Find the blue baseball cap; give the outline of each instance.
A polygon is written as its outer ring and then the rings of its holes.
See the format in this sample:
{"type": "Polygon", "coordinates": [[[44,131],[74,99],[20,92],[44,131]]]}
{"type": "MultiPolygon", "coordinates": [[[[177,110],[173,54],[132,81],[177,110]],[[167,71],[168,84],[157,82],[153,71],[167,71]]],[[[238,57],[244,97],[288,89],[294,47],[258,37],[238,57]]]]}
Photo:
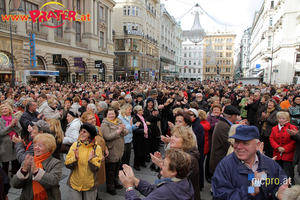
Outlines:
{"type": "Polygon", "coordinates": [[[260,136],[258,128],[255,126],[253,126],[241,125],[236,127],[236,133],[228,138],[232,138],[244,141],[249,141],[253,139],[259,139],[259,135],[260,136]]]}

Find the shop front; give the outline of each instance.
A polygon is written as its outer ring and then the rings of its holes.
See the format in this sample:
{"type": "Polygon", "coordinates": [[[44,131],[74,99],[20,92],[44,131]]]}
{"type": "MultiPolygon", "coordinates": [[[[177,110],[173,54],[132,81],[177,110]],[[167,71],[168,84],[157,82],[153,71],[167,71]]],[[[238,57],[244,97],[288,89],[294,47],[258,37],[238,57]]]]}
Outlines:
{"type": "Polygon", "coordinates": [[[4,52],[0,52],[0,83],[11,83],[12,79],[12,70],[11,65],[12,67],[11,60],[4,52]]]}
{"type": "Polygon", "coordinates": [[[76,81],[83,82],[87,81],[88,77],[87,79],[88,73],[86,73],[86,65],[84,61],[83,62],[82,57],[77,57],[75,58],[74,59],[74,67],[76,68],[76,72],[75,77],[76,81]]]}

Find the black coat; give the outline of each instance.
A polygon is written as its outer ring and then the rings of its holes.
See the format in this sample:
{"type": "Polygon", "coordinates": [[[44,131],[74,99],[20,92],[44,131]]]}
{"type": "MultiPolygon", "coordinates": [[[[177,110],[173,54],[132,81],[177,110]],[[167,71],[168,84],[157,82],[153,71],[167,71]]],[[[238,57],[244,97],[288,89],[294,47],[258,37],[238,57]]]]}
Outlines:
{"type": "MultiPolygon", "coordinates": [[[[276,116],[278,111],[276,109],[272,111],[265,121],[260,120],[262,129],[263,127],[264,122],[268,123],[267,124],[266,130],[261,129],[261,135],[266,137],[270,137],[272,130],[272,128],[278,124],[277,119],[277,117],[276,116]]],[[[264,112],[265,113],[267,114],[267,107],[264,112]]]]}
{"type": "Polygon", "coordinates": [[[297,144],[294,155],[293,162],[293,166],[298,165],[297,170],[300,175],[300,134],[298,131],[297,135],[293,136],[290,136],[291,139],[297,142],[297,144]]]}
{"type": "Polygon", "coordinates": [[[133,114],[133,124],[135,124],[138,122],[140,122],[141,123],[137,129],[133,130],[133,142],[134,152],[135,156],[139,157],[146,156],[148,152],[148,144],[147,140],[144,136],[144,127],[143,123],[139,117],[135,114],[134,116],[133,114]]]}
{"type": "Polygon", "coordinates": [[[247,104],[249,105],[245,106],[245,109],[248,110],[247,115],[247,120],[249,121],[250,125],[254,125],[254,121],[255,115],[260,104],[260,100],[256,100],[258,101],[251,103],[253,104],[247,104]]]}
{"type": "Polygon", "coordinates": [[[159,113],[156,117],[152,115],[152,112],[157,110],[153,109],[154,110],[148,110],[148,108],[145,108],[144,111],[144,115],[145,121],[147,121],[151,123],[152,124],[148,125],[148,129],[149,153],[153,153],[157,151],[158,150],[158,146],[156,138],[156,136],[159,136],[160,134],[160,130],[157,125],[157,122],[161,120],[162,119],[160,114],[159,113]]]}
{"type": "Polygon", "coordinates": [[[197,140],[198,150],[200,154],[199,163],[199,173],[200,187],[204,185],[204,171],[203,167],[204,157],[204,150],[205,138],[204,129],[200,122],[201,121],[199,117],[198,117],[193,121],[192,128],[196,136],[197,140]]]}
{"type": "Polygon", "coordinates": [[[34,126],[32,122],[36,122],[41,119],[39,119],[36,117],[40,114],[37,112],[32,113],[26,110],[22,115],[20,119],[20,123],[22,127],[22,136],[26,136],[27,137],[29,136],[29,132],[27,131],[28,125],[34,126]]]}
{"type": "Polygon", "coordinates": [[[199,106],[198,109],[205,110],[203,111],[208,112],[209,111],[209,107],[207,102],[206,101],[205,102],[203,98],[201,101],[196,101],[199,106]]]}
{"type": "Polygon", "coordinates": [[[258,129],[260,132],[261,134],[262,123],[261,125],[260,121],[262,114],[266,109],[267,108],[266,103],[264,104],[260,104],[256,112],[256,114],[254,120],[254,124],[258,129]]]}

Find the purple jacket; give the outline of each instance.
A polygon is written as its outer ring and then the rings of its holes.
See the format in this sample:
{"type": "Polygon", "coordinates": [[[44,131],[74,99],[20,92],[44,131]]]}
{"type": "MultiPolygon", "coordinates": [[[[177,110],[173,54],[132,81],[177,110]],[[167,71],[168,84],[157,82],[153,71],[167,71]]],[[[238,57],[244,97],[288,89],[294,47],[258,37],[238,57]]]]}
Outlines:
{"type": "Polygon", "coordinates": [[[212,114],[207,117],[207,121],[209,122],[211,127],[209,131],[208,137],[209,145],[209,151],[211,151],[211,149],[212,137],[215,126],[220,119],[220,116],[216,116],[212,114]]]}
{"type": "MultiPolygon", "coordinates": [[[[144,200],[155,200],[159,199],[170,200],[194,200],[194,192],[192,184],[187,178],[184,179],[178,182],[167,182],[158,186],[154,185],[152,185],[146,181],[140,180],[139,184],[136,188],[141,194],[145,196],[144,200]]],[[[137,196],[136,192],[133,190],[131,190],[125,193],[125,199],[128,200],[140,200],[141,198],[137,196]]]]}

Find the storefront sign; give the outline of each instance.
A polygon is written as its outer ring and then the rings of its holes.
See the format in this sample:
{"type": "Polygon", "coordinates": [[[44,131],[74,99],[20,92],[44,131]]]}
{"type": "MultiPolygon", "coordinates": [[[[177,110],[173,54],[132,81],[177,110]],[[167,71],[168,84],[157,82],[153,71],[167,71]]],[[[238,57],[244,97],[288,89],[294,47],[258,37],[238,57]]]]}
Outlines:
{"type": "Polygon", "coordinates": [[[85,69],[83,65],[82,58],[83,57],[78,57],[74,58],[74,65],[76,69],[76,73],[85,73],[85,69]]]}
{"type": "Polygon", "coordinates": [[[0,69],[3,70],[11,70],[11,65],[9,57],[5,54],[4,53],[0,53],[0,69]]]}
{"type": "Polygon", "coordinates": [[[34,76],[59,76],[59,72],[57,71],[50,72],[48,71],[29,71],[29,75],[34,76]]]}
{"type": "Polygon", "coordinates": [[[126,34],[131,35],[135,35],[144,36],[144,33],[140,31],[132,30],[128,30],[127,29],[126,34]]]}
{"type": "Polygon", "coordinates": [[[95,63],[95,68],[99,68],[99,69],[103,68],[102,60],[96,60],[95,63]]]}
{"type": "Polygon", "coordinates": [[[35,34],[29,34],[30,50],[30,68],[36,68],[36,58],[35,43],[35,34]]]}
{"type": "Polygon", "coordinates": [[[140,68],[131,68],[131,70],[138,70],[139,72],[140,68]]]}
{"type": "Polygon", "coordinates": [[[60,54],[54,54],[53,57],[53,65],[57,65],[61,66],[62,64],[62,55],[60,54]]]}

